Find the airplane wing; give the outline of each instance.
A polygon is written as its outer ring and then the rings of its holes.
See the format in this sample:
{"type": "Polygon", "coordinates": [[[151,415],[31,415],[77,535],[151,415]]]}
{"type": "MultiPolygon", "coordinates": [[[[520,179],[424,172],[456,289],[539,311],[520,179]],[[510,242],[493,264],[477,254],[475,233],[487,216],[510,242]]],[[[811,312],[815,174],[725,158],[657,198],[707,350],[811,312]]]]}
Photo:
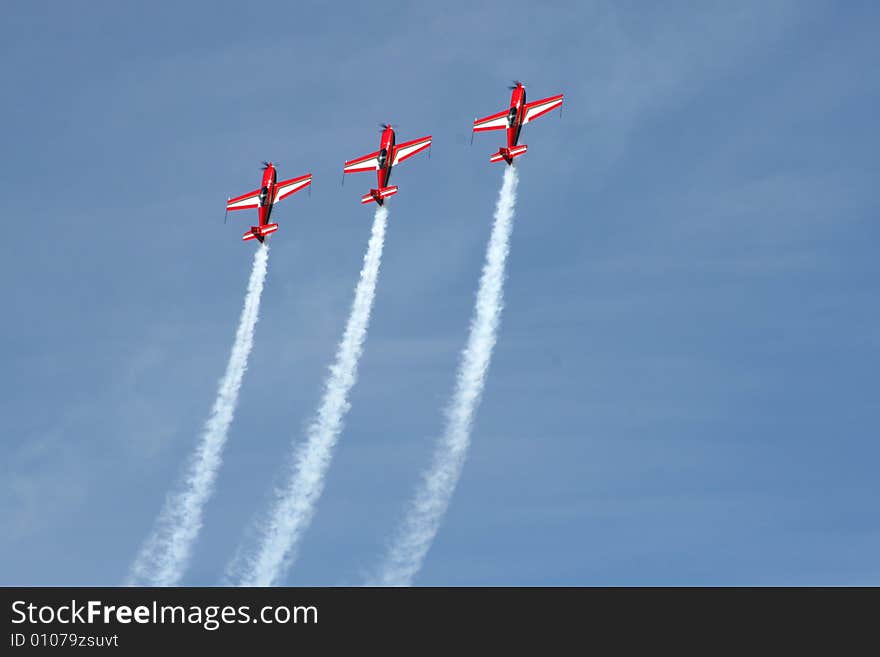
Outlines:
{"type": "Polygon", "coordinates": [[[507,117],[509,110],[506,110],[474,121],[473,132],[505,129],[508,127],[507,117]]]}
{"type": "Polygon", "coordinates": [[[345,162],[344,167],[344,173],[349,173],[367,171],[374,171],[379,169],[378,159],[379,151],[345,162]]]}
{"type": "Polygon", "coordinates": [[[392,166],[395,166],[401,162],[430,147],[432,142],[432,136],[427,136],[422,138],[396,145],[394,149],[394,155],[392,161],[392,166]]]}
{"type": "Polygon", "coordinates": [[[273,204],[278,202],[298,191],[310,185],[312,181],[312,176],[310,173],[300,177],[283,181],[276,183],[276,190],[273,204]]]}
{"type": "Polygon", "coordinates": [[[523,124],[524,125],[562,105],[564,96],[562,94],[525,104],[525,114],[523,124]]]}
{"type": "Polygon", "coordinates": [[[258,189],[238,197],[227,200],[227,211],[241,210],[259,208],[259,201],[260,189],[258,189]]]}

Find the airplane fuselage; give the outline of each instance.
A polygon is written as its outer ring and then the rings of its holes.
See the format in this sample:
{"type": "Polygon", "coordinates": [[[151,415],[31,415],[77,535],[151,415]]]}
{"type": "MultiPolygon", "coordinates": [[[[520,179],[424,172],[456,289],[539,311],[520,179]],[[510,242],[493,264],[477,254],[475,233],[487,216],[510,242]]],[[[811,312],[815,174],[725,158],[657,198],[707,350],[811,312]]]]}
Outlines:
{"type": "Polygon", "coordinates": [[[510,106],[507,119],[508,124],[507,131],[507,147],[510,149],[517,146],[525,115],[526,93],[524,86],[518,83],[516,87],[513,88],[510,106]]]}
{"type": "Polygon", "coordinates": [[[386,125],[382,133],[378,158],[377,180],[379,189],[387,187],[389,182],[392,168],[392,161],[396,139],[394,131],[390,125],[386,125]]]}
{"type": "Polygon", "coordinates": [[[264,168],[261,184],[258,213],[259,213],[259,225],[264,226],[268,224],[274,206],[272,202],[275,190],[275,186],[277,181],[277,173],[273,164],[271,162],[264,168]]]}

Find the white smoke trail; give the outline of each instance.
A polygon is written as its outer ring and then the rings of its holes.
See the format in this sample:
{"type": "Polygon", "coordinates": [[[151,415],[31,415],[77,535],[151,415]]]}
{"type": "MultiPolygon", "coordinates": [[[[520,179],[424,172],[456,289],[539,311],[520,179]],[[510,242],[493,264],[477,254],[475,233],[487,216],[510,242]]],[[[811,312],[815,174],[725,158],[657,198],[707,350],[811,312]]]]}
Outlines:
{"type": "Polygon", "coordinates": [[[178,584],[188,564],[193,545],[201,528],[204,507],[212,493],[222,459],[222,454],[237,404],[239,392],[253,343],[255,326],[258,321],[260,302],[268,267],[268,244],[263,244],[256,249],[246,295],[238,327],[226,370],[219,384],[216,399],[195,451],[189,461],[183,481],[175,492],[169,494],[152,532],[137,555],[128,578],[127,585],[173,586],[178,584]]]}
{"type": "Polygon", "coordinates": [[[431,466],[425,471],[404,519],[392,542],[374,586],[409,586],[417,574],[436,535],[459,479],[469,445],[473,418],[480,401],[497,335],[497,330],[503,305],[503,284],[515,206],[518,177],[515,167],[509,165],[505,171],[496,207],[493,226],[477,294],[467,345],[461,357],[454,394],[446,413],[446,428],[436,447],[431,466]]]}
{"type": "Polygon", "coordinates": [[[227,577],[243,586],[270,586],[279,582],[295,559],[297,544],[312,519],[315,506],[323,490],[325,477],[349,407],[348,394],[356,381],[358,363],[364,345],[374,298],[383,248],[388,212],[384,207],[378,207],[373,222],[372,231],[348,321],[325,385],[324,395],[316,415],[308,427],[306,441],[295,450],[292,470],[287,484],[278,490],[268,517],[259,527],[258,544],[254,554],[233,561],[227,570],[227,577]]]}

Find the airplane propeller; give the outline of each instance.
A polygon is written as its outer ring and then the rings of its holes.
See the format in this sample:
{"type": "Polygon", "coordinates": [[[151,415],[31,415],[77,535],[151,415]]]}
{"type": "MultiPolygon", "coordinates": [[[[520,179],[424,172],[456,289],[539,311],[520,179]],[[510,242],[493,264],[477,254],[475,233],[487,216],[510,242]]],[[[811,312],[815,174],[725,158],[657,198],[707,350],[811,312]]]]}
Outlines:
{"type": "Polygon", "coordinates": [[[380,122],[379,127],[380,131],[383,131],[393,126],[390,125],[392,124],[381,123],[380,122]]]}
{"type": "Polygon", "coordinates": [[[513,80],[511,85],[507,88],[510,90],[515,90],[518,86],[523,84],[521,81],[517,80],[513,80]]]}
{"type": "Polygon", "coordinates": [[[262,169],[260,170],[265,171],[270,165],[270,163],[265,161],[262,161],[262,169]]]}

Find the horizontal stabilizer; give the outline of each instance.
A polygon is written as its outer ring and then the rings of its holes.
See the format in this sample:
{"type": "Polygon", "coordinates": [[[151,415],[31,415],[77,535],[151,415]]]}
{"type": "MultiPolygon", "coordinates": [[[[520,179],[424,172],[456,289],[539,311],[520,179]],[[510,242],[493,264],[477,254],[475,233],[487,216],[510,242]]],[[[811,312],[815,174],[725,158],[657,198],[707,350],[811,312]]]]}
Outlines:
{"type": "Polygon", "coordinates": [[[390,186],[377,189],[371,189],[369,193],[364,195],[361,200],[361,204],[376,202],[381,205],[385,198],[392,196],[398,192],[398,186],[390,186]]]}
{"type": "Polygon", "coordinates": [[[266,236],[278,230],[278,224],[267,224],[263,226],[252,226],[250,231],[246,232],[242,237],[243,241],[258,239],[261,243],[266,236]]]}
{"type": "Polygon", "coordinates": [[[498,152],[490,156],[490,162],[496,162],[505,161],[509,164],[511,164],[513,159],[523,154],[527,151],[527,145],[519,145],[509,149],[501,147],[498,152]]]}

